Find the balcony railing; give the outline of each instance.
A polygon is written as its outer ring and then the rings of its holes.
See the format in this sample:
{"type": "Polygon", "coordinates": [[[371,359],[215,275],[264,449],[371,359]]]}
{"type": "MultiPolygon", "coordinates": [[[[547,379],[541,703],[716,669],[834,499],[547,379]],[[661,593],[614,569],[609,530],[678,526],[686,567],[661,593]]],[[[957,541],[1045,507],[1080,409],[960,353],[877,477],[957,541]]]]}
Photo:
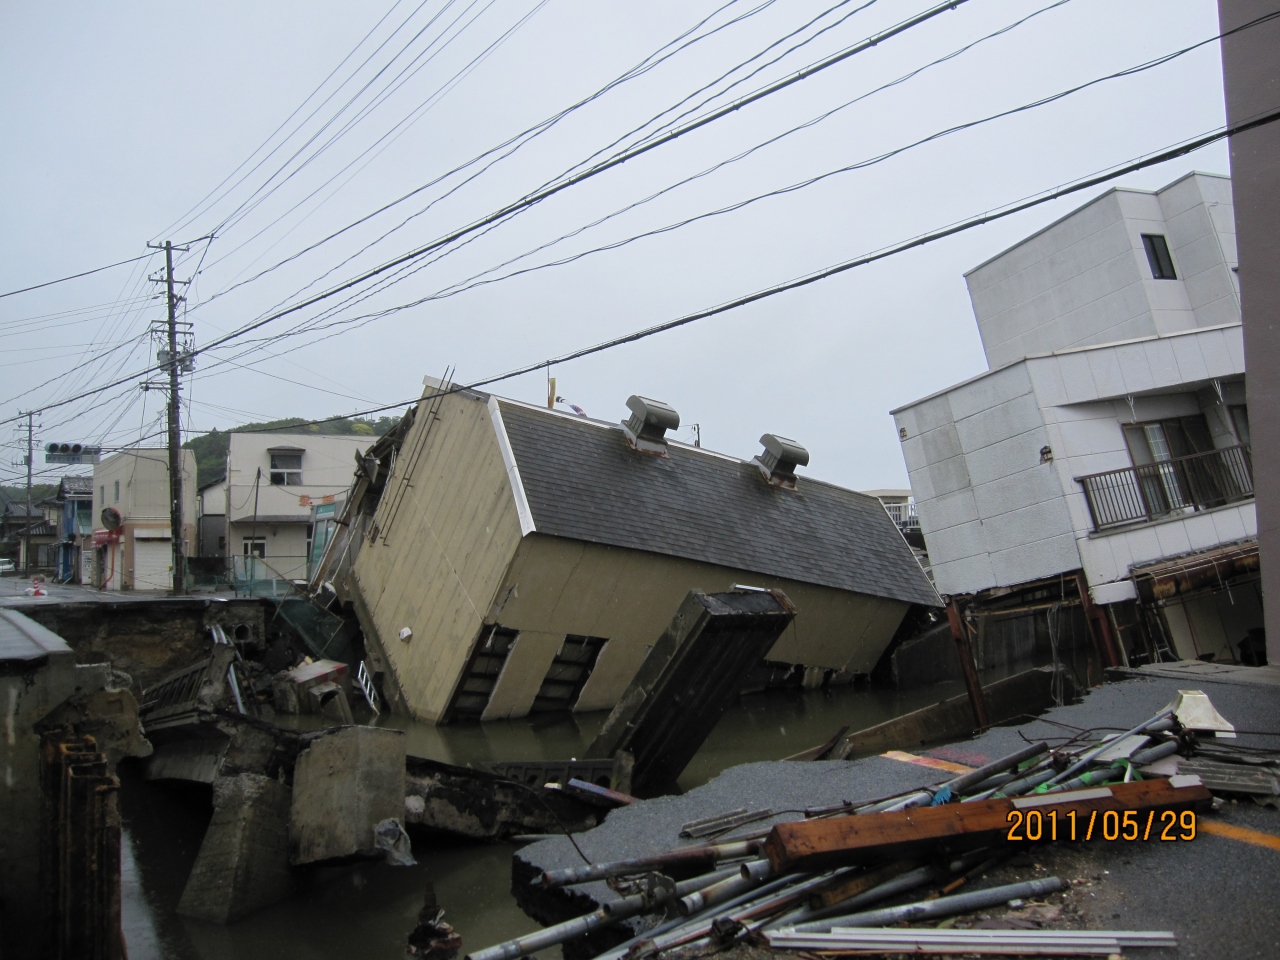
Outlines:
{"type": "Polygon", "coordinates": [[[1251,454],[1248,445],[1239,445],[1190,456],[1076,478],[1083,486],[1095,529],[1099,530],[1122,524],[1145,522],[1184,512],[1202,510],[1252,498],[1254,494],[1251,454]]]}

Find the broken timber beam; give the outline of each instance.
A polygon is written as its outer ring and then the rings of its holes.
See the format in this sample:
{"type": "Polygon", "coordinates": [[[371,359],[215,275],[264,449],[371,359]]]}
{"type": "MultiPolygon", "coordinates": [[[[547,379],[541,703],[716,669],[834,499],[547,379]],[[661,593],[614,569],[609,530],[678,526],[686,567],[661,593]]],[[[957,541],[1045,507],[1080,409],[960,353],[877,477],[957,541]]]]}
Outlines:
{"type": "Polygon", "coordinates": [[[1194,777],[1176,777],[1119,784],[1074,792],[957,803],[900,811],[775,824],[765,843],[765,851],[776,873],[819,870],[930,855],[937,852],[953,853],[1030,838],[1018,825],[1026,823],[1028,812],[1039,812],[1036,839],[1118,839],[1118,830],[1139,830],[1132,839],[1159,837],[1165,826],[1159,815],[1166,811],[1204,810],[1213,802],[1210,792],[1194,777]],[[1122,815],[1133,811],[1135,829],[1122,815]]]}
{"type": "Polygon", "coordinates": [[[950,598],[946,606],[946,611],[967,691],[977,730],[984,731],[989,727],[984,695],[973,657],[968,631],[954,600],[950,598]]]}

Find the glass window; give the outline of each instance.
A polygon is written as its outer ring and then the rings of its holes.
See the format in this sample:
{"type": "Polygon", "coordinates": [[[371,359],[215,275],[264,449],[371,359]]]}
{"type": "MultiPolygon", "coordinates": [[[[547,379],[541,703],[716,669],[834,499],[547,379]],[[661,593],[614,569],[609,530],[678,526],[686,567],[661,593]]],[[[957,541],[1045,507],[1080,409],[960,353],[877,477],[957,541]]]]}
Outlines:
{"type": "Polygon", "coordinates": [[[1168,246],[1166,238],[1162,235],[1143,234],[1142,239],[1152,273],[1153,278],[1176,280],[1177,276],[1168,246]]]}
{"type": "Polygon", "coordinates": [[[120,483],[117,479],[114,483],[114,498],[113,502],[118,503],[120,498],[120,483]]]}
{"type": "Polygon", "coordinates": [[[243,538],[242,547],[244,557],[254,556],[260,558],[265,558],[266,542],[265,536],[252,536],[243,538]]]}
{"type": "Polygon", "coordinates": [[[274,485],[302,485],[302,453],[294,453],[272,452],[270,456],[270,483],[274,485]]]}

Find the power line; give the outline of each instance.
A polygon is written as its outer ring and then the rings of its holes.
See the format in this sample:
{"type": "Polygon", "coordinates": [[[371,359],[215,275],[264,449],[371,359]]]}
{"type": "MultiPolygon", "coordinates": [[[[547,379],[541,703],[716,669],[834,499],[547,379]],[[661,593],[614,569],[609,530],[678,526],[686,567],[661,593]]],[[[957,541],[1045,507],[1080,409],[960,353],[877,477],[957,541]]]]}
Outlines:
{"type": "Polygon", "coordinates": [[[574,175],[535,192],[461,228],[327,290],[244,326],[211,342],[196,352],[203,352],[360,284],[398,266],[456,241],[488,225],[541,202],[565,190],[712,123],[741,109],[813,76],[959,6],[970,0],[947,0],[942,3],[882,31],[836,54],[662,135],[641,145],[631,148],[574,175]]]}
{"type": "MultiPolygon", "coordinates": [[[[447,171],[245,280],[231,285],[210,297],[202,306],[291,262],[384,213],[502,150],[507,150],[447,193],[433,201],[432,205],[450,195],[555,126],[563,119],[619,86],[646,73],[685,50],[727,28],[743,21],[772,5],[777,0],[766,0],[745,13],[685,43],[681,43],[716,16],[740,0],[730,0],[725,4],[598,90],[547,118],[447,171]]],[[[379,242],[406,224],[406,220],[374,241],[379,242]]],[[[349,257],[321,277],[325,276],[349,262],[355,257],[349,257]]],[[[356,256],[368,249],[366,245],[356,256]]],[[[316,282],[312,281],[300,293],[316,282]]],[[[424,213],[429,206],[414,216],[424,213]]]]}
{"type": "Polygon", "coordinates": [[[366,416],[410,405],[431,397],[484,387],[635,342],[830,278],[861,266],[885,259],[1099,185],[1122,176],[1184,156],[1221,140],[1280,120],[1280,111],[1274,111],[1251,120],[1242,122],[1110,170],[976,216],[889,247],[697,312],[588,347],[464,385],[349,414],[308,421],[293,426],[317,425],[345,418],[366,416]]]}
{"type": "Polygon", "coordinates": [[[150,258],[154,254],[148,253],[140,256],[124,260],[58,279],[39,283],[34,285],[0,294],[0,299],[44,288],[72,280],[88,276],[121,266],[150,258]]]}

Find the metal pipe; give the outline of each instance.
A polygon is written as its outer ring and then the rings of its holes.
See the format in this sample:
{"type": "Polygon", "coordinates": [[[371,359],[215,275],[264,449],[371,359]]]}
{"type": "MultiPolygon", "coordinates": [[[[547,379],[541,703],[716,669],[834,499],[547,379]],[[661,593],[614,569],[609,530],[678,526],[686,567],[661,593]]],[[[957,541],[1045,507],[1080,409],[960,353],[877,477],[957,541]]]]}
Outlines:
{"type": "Polygon", "coordinates": [[[1159,713],[1128,731],[1113,739],[1104,741],[1096,748],[1085,753],[1074,763],[1048,782],[1052,785],[1069,779],[1088,767],[1094,760],[1098,756],[1117,743],[1127,737],[1144,732],[1151,725],[1159,722],[1170,716],[1173,711],[1171,707],[1167,707],[1159,713]]]}
{"type": "Polygon", "coordinates": [[[884,926],[901,922],[943,917],[998,905],[1012,899],[1036,897],[1058,892],[1067,886],[1058,876],[977,891],[844,916],[834,920],[826,919],[789,928],[797,932],[830,932],[833,926],[848,927],[884,926]]]}
{"type": "Polygon", "coordinates": [[[933,788],[928,788],[857,809],[856,813],[894,812],[925,804],[945,803],[970,787],[1048,751],[1048,743],[1038,742],[1027,745],[1011,754],[964,774],[933,788]]]}
{"type": "Polygon", "coordinates": [[[1179,743],[1171,740],[1146,748],[1135,753],[1130,759],[1131,763],[1139,766],[1149,764],[1178,752],[1179,743]]]}
{"type": "Polygon", "coordinates": [[[1124,779],[1129,768],[1126,763],[1119,766],[1090,771],[1064,782],[1048,786],[1042,793],[1046,794],[1068,791],[1093,786],[1099,786],[1124,779]]]}
{"type": "Polygon", "coordinates": [[[1055,771],[1051,765],[1047,764],[1045,768],[1036,770],[994,792],[991,796],[996,798],[1018,796],[1050,780],[1056,776],[1055,771]]]}
{"type": "Polygon", "coordinates": [[[771,881],[753,890],[748,891],[718,907],[709,908],[696,916],[686,917],[677,917],[662,923],[603,954],[598,955],[594,960],[621,960],[634,945],[697,923],[706,922],[709,930],[710,922],[729,913],[744,902],[748,902],[804,880],[805,874],[791,874],[771,881]]]}
{"type": "Polygon", "coordinates": [[[720,861],[755,856],[763,849],[763,840],[750,840],[714,845],[703,845],[679,849],[652,856],[600,864],[590,864],[544,872],[530,882],[534,885],[549,887],[578,884],[613,877],[644,873],[670,866],[693,866],[704,865],[710,868],[720,861]]]}
{"type": "Polygon", "coordinates": [[[870,904],[924,885],[939,878],[939,871],[934,866],[924,866],[906,872],[864,892],[839,903],[815,909],[806,904],[766,924],[761,928],[767,930],[774,929],[790,924],[811,922],[830,916],[840,915],[852,909],[870,904]]]}
{"type": "Polygon", "coordinates": [[[742,892],[753,889],[771,876],[773,872],[772,864],[767,860],[760,860],[742,865],[738,876],[733,876],[681,898],[675,905],[676,910],[683,916],[689,916],[697,913],[706,908],[718,905],[735,897],[742,892]]]}
{"type": "Polygon", "coordinates": [[[467,955],[467,960],[514,960],[547,947],[556,945],[599,928],[645,912],[672,898],[685,895],[729,877],[739,876],[741,872],[734,870],[690,879],[676,884],[674,891],[656,890],[651,893],[633,895],[608,903],[591,913],[467,955]]]}

